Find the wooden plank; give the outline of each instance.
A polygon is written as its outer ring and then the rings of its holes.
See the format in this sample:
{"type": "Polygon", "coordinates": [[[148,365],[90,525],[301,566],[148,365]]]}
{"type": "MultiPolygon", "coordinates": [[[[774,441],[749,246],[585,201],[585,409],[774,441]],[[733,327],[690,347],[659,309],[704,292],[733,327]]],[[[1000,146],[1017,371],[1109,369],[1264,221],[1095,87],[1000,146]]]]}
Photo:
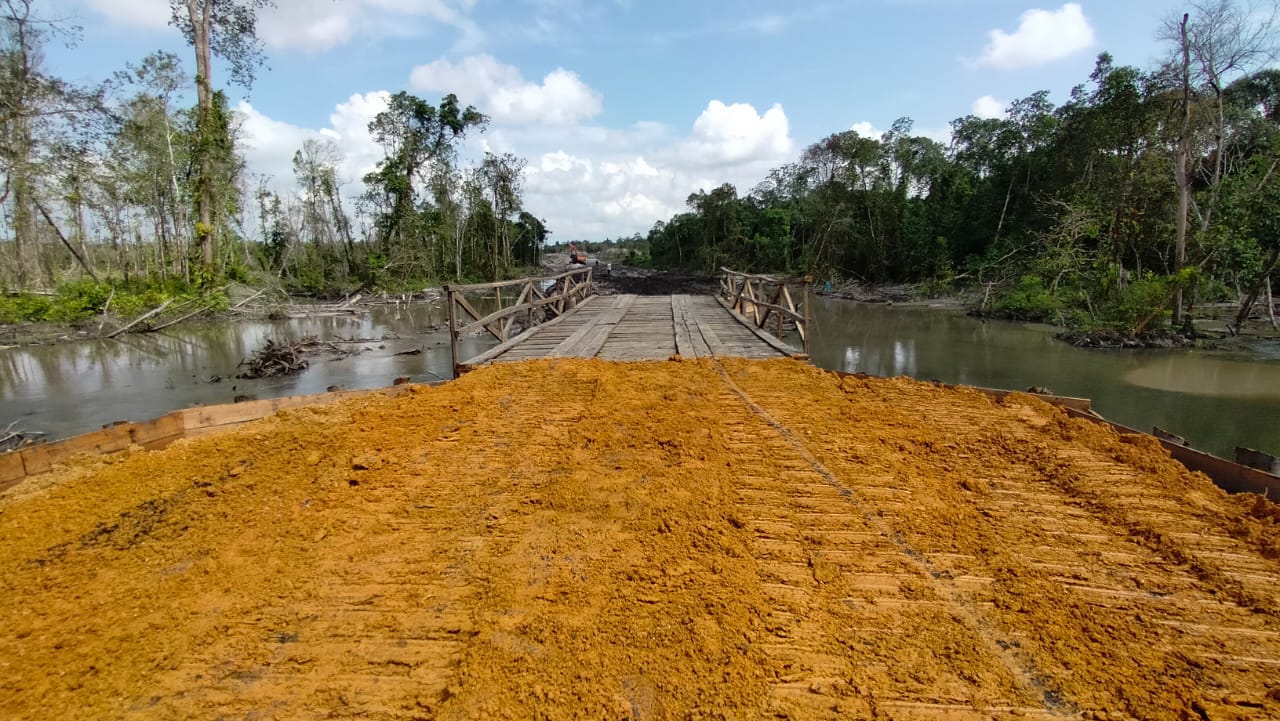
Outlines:
{"type": "Polygon", "coordinates": [[[760,339],[780,353],[788,356],[797,355],[799,351],[789,346],[770,334],[754,325],[751,321],[735,312],[723,299],[717,298],[717,302],[736,320],[760,339]]]}
{"type": "Polygon", "coordinates": [[[475,284],[456,285],[452,284],[444,286],[443,290],[447,293],[451,290],[458,292],[471,292],[515,286],[531,280],[537,282],[556,281],[570,276],[590,274],[590,267],[575,269],[550,276],[531,278],[524,278],[506,281],[499,281],[475,284]]]}
{"type": "Polygon", "coordinates": [[[447,285],[445,295],[447,306],[447,325],[450,347],[452,368],[455,376],[458,374],[458,368],[460,363],[460,359],[458,355],[458,338],[457,333],[453,331],[457,326],[456,301],[454,293],[449,291],[447,285]]]}
{"type": "Polygon", "coordinates": [[[503,354],[511,350],[532,337],[573,317],[590,303],[598,297],[593,295],[587,297],[572,310],[558,316],[547,322],[537,325],[516,337],[498,345],[479,355],[460,363],[456,372],[465,372],[475,367],[492,361],[503,354]]]}
{"type": "MultiPolygon", "coordinates": [[[[974,389],[996,400],[1002,400],[1009,395],[1015,393],[1022,393],[1032,396],[1056,406],[1074,409],[1078,411],[1087,412],[1092,410],[1092,399],[1061,396],[1050,394],[1035,393],[1027,391],[1019,391],[974,387],[974,389]]],[[[947,384],[939,384],[944,387],[953,388],[966,387],[947,384]]]]}
{"type": "Polygon", "coordinates": [[[1242,447],[1234,447],[1234,459],[1236,463],[1273,474],[1280,475],[1280,457],[1275,456],[1258,450],[1242,447]]]}
{"type": "Polygon", "coordinates": [[[513,318],[516,313],[555,303],[561,298],[555,297],[519,303],[510,307],[497,310],[462,327],[456,331],[459,336],[466,335],[482,327],[487,327],[496,321],[509,316],[513,318]]]}
{"type": "Polygon", "coordinates": [[[636,301],[637,295],[623,295],[623,299],[617,308],[606,313],[603,321],[597,325],[597,331],[590,336],[590,340],[584,342],[580,357],[592,358],[596,356],[614,331],[623,320],[636,301]]]}
{"type": "Polygon", "coordinates": [[[124,423],[59,441],[38,444],[0,455],[0,491],[13,487],[28,477],[50,471],[54,466],[79,455],[107,455],[125,450],[132,445],[138,445],[148,450],[160,449],[183,437],[196,437],[269,416],[278,411],[324,404],[352,397],[374,395],[394,396],[409,390],[416,384],[404,384],[379,389],[342,391],[309,395],[285,397],[263,401],[191,408],[173,412],[144,423],[124,423]]]}
{"type": "Polygon", "coordinates": [[[690,299],[688,295],[677,295],[672,297],[672,309],[677,351],[680,356],[691,358],[708,357],[713,355],[709,345],[700,331],[694,318],[694,314],[690,306],[690,299]]]}
{"type": "MultiPolygon", "coordinates": [[[[1280,477],[1261,470],[1247,467],[1183,445],[1156,438],[1173,458],[1189,469],[1201,472],[1208,476],[1220,487],[1232,493],[1247,492],[1262,494],[1275,499],[1280,492],[1280,477]]],[[[1095,413],[1066,408],[1066,412],[1071,416],[1109,425],[1122,434],[1145,435],[1139,431],[1105,419],[1095,413]]]]}
{"type": "Polygon", "coordinates": [[[49,471],[55,465],[82,454],[100,455],[126,450],[132,442],[130,432],[133,424],[124,424],[58,441],[29,446],[18,451],[22,459],[25,475],[30,476],[49,471]]]}
{"type": "Polygon", "coordinates": [[[17,452],[21,457],[26,475],[30,476],[49,471],[56,460],[54,454],[48,449],[51,444],[43,443],[21,449],[17,452]]]}
{"type": "Polygon", "coordinates": [[[616,309],[624,296],[614,296],[611,303],[605,306],[602,312],[588,319],[580,326],[573,331],[569,336],[559,343],[548,353],[546,357],[573,357],[571,349],[580,345],[587,336],[594,332],[597,325],[606,314],[616,309]]]}
{"type": "MultiPolygon", "coordinates": [[[[478,321],[482,318],[481,314],[460,294],[455,294],[453,297],[460,307],[470,315],[474,319],[478,321]]],[[[485,329],[498,340],[501,341],[507,340],[500,336],[499,331],[495,330],[491,325],[485,325],[485,329]]],[[[455,335],[460,334],[460,330],[454,328],[451,332],[455,335]]],[[[475,324],[469,324],[468,327],[475,324]]]]}
{"type": "Polygon", "coordinates": [[[697,352],[694,346],[687,320],[687,306],[684,295],[673,295],[671,298],[673,330],[677,354],[687,358],[698,358],[697,352]]]}
{"type": "Polygon", "coordinates": [[[20,483],[27,475],[21,454],[17,451],[11,451],[0,454],[0,492],[20,483]]]}
{"type": "Polygon", "coordinates": [[[698,322],[695,318],[695,327],[697,332],[703,339],[708,348],[708,355],[715,356],[733,356],[738,354],[729,349],[720,339],[719,335],[715,331],[710,324],[705,324],[698,322]]]}
{"type": "Polygon", "coordinates": [[[616,296],[613,305],[576,331],[568,338],[553,349],[548,357],[592,357],[597,353],[604,342],[635,302],[637,296],[631,295],[616,296]]]}
{"type": "Polygon", "coordinates": [[[339,391],[297,396],[289,396],[238,403],[191,407],[178,412],[182,415],[185,433],[203,429],[242,424],[270,416],[280,411],[326,404],[356,396],[377,394],[396,395],[404,391],[410,384],[376,389],[339,391]]]}
{"type": "Polygon", "coordinates": [[[153,450],[163,448],[183,436],[185,429],[184,417],[182,412],[174,412],[146,422],[135,424],[131,431],[131,438],[134,443],[148,450],[153,450]]]}

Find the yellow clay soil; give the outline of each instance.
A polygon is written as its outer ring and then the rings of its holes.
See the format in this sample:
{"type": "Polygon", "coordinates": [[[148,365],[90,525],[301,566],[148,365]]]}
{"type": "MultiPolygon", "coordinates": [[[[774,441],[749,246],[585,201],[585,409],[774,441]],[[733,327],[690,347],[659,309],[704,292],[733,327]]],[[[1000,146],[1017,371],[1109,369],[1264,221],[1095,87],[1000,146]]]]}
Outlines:
{"type": "Polygon", "coordinates": [[[1247,719],[1280,717],[1280,542],[1275,505],[1227,495],[1175,463],[1152,440],[1125,438],[1022,395],[998,405],[979,393],[906,380],[842,378],[794,361],[695,361],[625,364],[565,359],[486,367],[447,385],[299,410],[165,449],[78,462],[0,495],[0,719],[951,719],[1034,718],[1247,719]]]}

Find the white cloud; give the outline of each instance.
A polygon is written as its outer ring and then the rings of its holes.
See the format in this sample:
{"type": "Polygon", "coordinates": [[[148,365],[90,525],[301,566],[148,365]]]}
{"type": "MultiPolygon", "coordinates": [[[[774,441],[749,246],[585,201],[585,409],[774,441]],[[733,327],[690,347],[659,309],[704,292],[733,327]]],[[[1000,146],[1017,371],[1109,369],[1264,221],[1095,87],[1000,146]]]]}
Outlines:
{"type": "Polygon", "coordinates": [[[870,121],[862,121],[852,125],[849,129],[855,132],[861,137],[879,140],[883,136],[885,131],[878,129],[870,121]]]}
{"type": "MultiPolygon", "coordinates": [[[[460,34],[460,46],[469,47],[477,45],[484,34],[469,16],[475,0],[275,0],[274,6],[263,9],[258,18],[258,35],[268,47],[320,52],[346,44],[357,36],[380,37],[420,35],[432,24],[452,27],[460,34]]],[[[85,0],[89,6],[115,24],[150,29],[164,29],[171,16],[168,0],[85,0]]]]}
{"type": "Polygon", "coordinates": [[[720,166],[760,161],[774,162],[789,158],[794,153],[794,145],[789,133],[789,122],[781,105],[775,104],[761,116],[751,104],[737,103],[728,106],[718,100],[712,100],[694,123],[691,137],[684,143],[682,152],[696,162],[712,166],[720,166]]]}
{"type": "Polygon", "coordinates": [[[116,24],[132,27],[140,27],[150,29],[159,29],[167,27],[171,15],[168,0],[86,0],[88,6],[116,24]]]}
{"type": "Polygon", "coordinates": [[[1094,31],[1080,4],[1068,3],[1056,10],[1030,9],[1023,13],[1016,31],[1007,34],[1002,28],[989,31],[989,40],[982,53],[972,64],[1009,70],[1038,66],[1091,47],[1095,40],[1094,31]]]}
{"type": "Polygon", "coordinates": [[[985,95],[975,100],[972,105],[972,114],[980,118],[989,119],[1001,119],[1006,117],[1008,103],[997,99],[990,95],[985,95]]]}
{"type": "Polygon", "coordinates": [[[338,104],[330,115],[328,128],[310,129],[275,120],[263,114],[246,101],[241,101],[235,108],[241,120],[239,140],[243,148],[250,173],[270,177],[272,186],[284,193],[293,187],[292,157],[306,139],[330,139],[342,150],[343,162],[339,170],[339,180],[347,184],[351,194],[359,194],[362,175],[374,169],[383,153],[368,133],[367,126],[374,116],[386,108],[390,95],[385,90],[351,95],[347,101],[338,104]]]}
{"type": "Polygon", "coordinates": [[[546,75],[540,85],[525,80],[517,67],[503,64],[487,54],[469,56],[456,63],[443,59],[417,67],[412,71],[410,83],[416,91],[455,92],[465,102],[474,102],[496,122],[520,124],[569,124],[594,117],[602,111],[602,95],[587,85],[573,72],[558,68],[546,75]]]}
{"type": "MultiPolygon", "coordinates": [[[[783,107],[775,105],[761,113],[750,104],[713,101],[689,115],[689,124],[683,130],[647,120],[615,129],[594,124],[588,119],[602,111],[602,99],[567,70],[552,72],[539,84],[526,81],[518,70],[486,56],[478,56],[453,63],[439,62],[415,70],[414,87],[438,84],[467,90],[494,119],[485,133],[469,135],[460,148],[460,162],[473,166],[485,152],[512,152],[526,158],[524,194],[525,209],[546,221],[556,239],[597,239],[647,231],[653,224],[683,210],[689,194],[731,182],[745,194],[774,167],[795,158],[795,145],[783,107]],[[552,106],[567,97],[566,106],[552,106]]],[[[348,199],[363,191],[361,177],[375,167],[383,152],[369,137],[366,124],[387,105],[389,93],[379,91],[353,95],[333,109],[324,127],[308,128],[274,120],[247,102],[240,103],[241,137],[250,172],[274,177],[273,187],[284,193],[293,192],[292,156],[307,138],[331,138],[346,156],[340,171],[348,199]]]]}

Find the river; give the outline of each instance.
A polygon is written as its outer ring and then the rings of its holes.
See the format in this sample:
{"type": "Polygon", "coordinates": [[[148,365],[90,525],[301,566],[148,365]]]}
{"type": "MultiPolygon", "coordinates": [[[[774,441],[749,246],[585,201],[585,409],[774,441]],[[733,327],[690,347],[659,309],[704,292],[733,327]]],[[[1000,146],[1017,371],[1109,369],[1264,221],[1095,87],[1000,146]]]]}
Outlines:
{"type": "MultiPolygon", "coordinates": [[[[160,333],[0,350],[0,425],[16,421],[15,428],[44,432],[51,439],[94,430],[115,420],[145,420],[188,405],[228,403],[240,394],[259,398],[324,392],[330,385],[353,389],[387,386],[398,376],[422,383],[450,377],[451,364],[442,306],[377,306],[364,315],[184,325],[160,333]],[[269,339],[295,340],[305,336],[372,340],[339,345],[362,352],[342,359],[315,358],[307,371],[294,376],[257,380],[235,379],[237,364],[269,339]]],[[[916,307],[891,307],[815,298],[812,362],[825,368],[1002,388],[1046,387],[1059,394],[1093,398],[1097,410],[1110,419],[1144,430],[1159,426],[1190,439],[1197,447],[1229,457],[1237,444],[1280,454],[1280,341],[1250,354],[1198,351],[1100,351],[1075,349],[1052,338],[1052,328],[996,321],[982,322],[950,310],[916,307]]],[[[491,339],[478,336],[464,340],[462,353],[469,358],[494,344],[491,339]]]]}
{"type": "Polygon", "coordinates": [[[823,368],[888,376],[904,375],[950,383],[1010,389],[1046,388],[1059,395],[1093,398],[1095,410],[1109,419],[1146,432],[1157,426],[1187,438],[1196,447],[1230,459],[1236,444],[1280,454],[1280,341],[1262,344],[1252,353],[1193,350],[1081,350],[1053,338],[1054,328],[1039,325],[975,319],[953,310],[864,304],[820,298],[813,301],[814,331],[810,352],[813,362],[823,368]]]}

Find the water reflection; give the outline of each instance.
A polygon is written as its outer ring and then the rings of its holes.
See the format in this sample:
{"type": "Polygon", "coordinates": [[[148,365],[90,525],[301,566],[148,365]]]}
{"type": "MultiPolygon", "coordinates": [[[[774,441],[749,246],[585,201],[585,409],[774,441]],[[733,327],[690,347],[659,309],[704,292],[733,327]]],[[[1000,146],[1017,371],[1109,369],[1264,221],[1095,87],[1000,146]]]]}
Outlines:
{"type": "MultiPolygon", "coordinates": [[[[55,438],[96,429],[116,419],[144,420],[193,404],[228,403],[241,394],[262,398],[323,392],[333,384],[352,389],[388,386],[396,377],[407,376],[418,382],[448,378],[452,372],[447,333],[439,328],[445,321],[444,309],[433,305],[381,306],[364,315],[313,317],[275,321],[225,322],[181,326],[157,333],[0,351],[0,423],[18,419],[20,428],[45,432],[55,438]],[[335,361],[318,356],[307,371],[292,377],[255,380],[234,379],[238,364],[270,339],[297,340],[308,335],[329,339],[371,338],[372,342],[341,345],[362,351],[357,355],[335,361]],[[419,355],[395,355],[417,349],[419,355]],[[209,383],[214,376],[225,378],[222,382],[209,383]]],[[[481,353],[494,343],[488,336],[473,336],[460,343],[464,356],[481,353]]]]}
{"type": "MultiPolygon", "coordinates": [[[[92,430],[117,419],[145,420],[194,403],[226,403],[241,394],[266,397],[323,392],[331,384],[353,389],[385,386],[400,375],[424,382],[452,374],[443,307],[437,305],[382,306],[365,315],[179,326],[160,333],[0,351],[0,423],[18,420],[21,427],[59,437],[92,430]],[[320,359],[298,376],[250,381],[234,379],[237,364],[270,339],[295,340],[307,335],[331,338],[373,338],[359,355],[335,361],[320,359]],[[222,383],[206,382],[214,375],[226,378],[222,383]],[[395,355],[418,348],[420,355],[395,355]]],[[[1048,387],[1061,394],[1094,398],[1097,409],[1109,418],[1145,430],[1157,425],[1191,439],[1197,446],[1228,456],[1236,444],[1280,453],[1280,352],[1254,359],[1200,351],[1081,351],[1053,339],[1047,327],[978,321],[953,312],[933,309],[872,306],[815,298],[811,357],[820,367],[888,376],[899,375],[998,388],[1048,387]]],[[[465,338],[461,351],[468,358],[493,345],[488,335],[465,338]]],[[[492,305],[478,302],[481,313],[492,305]]]]}
{"type": "Polygon", "coordinates": [[[822,367],[887,376],[904,375],[947,382],[1001,388],[1047,387],[1060,394],[1093,398],[1100,414],[1145,431],[1156,425],[1191,439],[1197,446],[1228,457],[1236,444],[1280,453],[1280,361],[1266,352],[1250,359],[1234,354],[1199,351],[1093,351],[1077,349],[1052,338],[1051,329],[1041,326],[1001,322],[982,322],[952,311],[925,308],[866,305],[828,299],[814,299],[814,332],[810,352],[813,362],[822,367]]]}

